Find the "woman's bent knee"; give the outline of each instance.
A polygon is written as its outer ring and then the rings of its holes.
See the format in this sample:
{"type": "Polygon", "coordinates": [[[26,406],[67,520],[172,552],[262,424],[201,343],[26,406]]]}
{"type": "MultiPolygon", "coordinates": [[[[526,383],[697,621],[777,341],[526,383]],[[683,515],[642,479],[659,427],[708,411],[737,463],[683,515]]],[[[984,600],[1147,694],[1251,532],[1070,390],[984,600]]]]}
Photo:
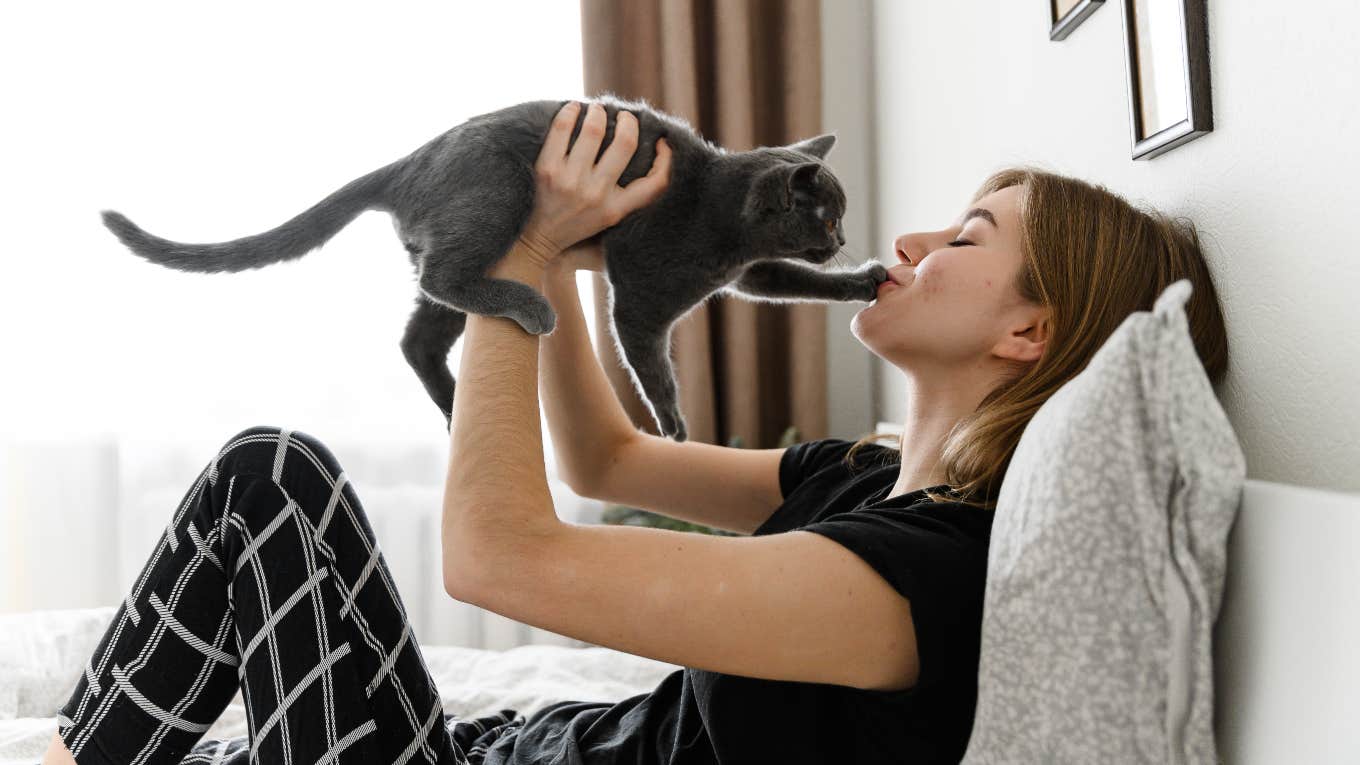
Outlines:
{"type": "Polygon", "coordinates": [[[240,431],[229,439],[219,453],[215,467],[214,484],[224,476],[251,476],[257,483],[274,484],[285,495],[296,502],[300,511],[315,523],[329,509],[332,513],[347,480],[335,455],[321,440],[306,432],[275,426],[254,426],[240,431]]]}
{"type": "Polygon", "coordinates": [[[288,437],[288,429],[275,426],[259,425],[244,429],[227,439],[215,457],[212,471],[213,475],[247,473],[271,475],[282,444],[288,437]]]}
{"type": "Polygon", "coordinates": [[[266,475],[278,481],[283,470],[293,468],[329,474],[333,479],[341,469],[337,458],[320,439],[306,432],[278,426],[258,425],[241,430],[226,441],[215,458],[216,472],[223,472],[225,467],[238,473],[245,472],[266,475]]]}

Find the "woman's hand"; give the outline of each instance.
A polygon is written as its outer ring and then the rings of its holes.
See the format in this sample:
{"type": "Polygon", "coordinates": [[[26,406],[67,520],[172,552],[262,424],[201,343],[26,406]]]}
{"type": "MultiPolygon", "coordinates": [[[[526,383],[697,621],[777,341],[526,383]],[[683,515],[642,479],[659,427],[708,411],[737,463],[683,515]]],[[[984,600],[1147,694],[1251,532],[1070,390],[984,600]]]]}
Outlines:
{"type": "Polygon", "coordinates": [[[585,270],[603,272],[605,268],[604,252],[601,237],[597,235],[579,242],[564,250],[561,254],[550,261],[546,270],[551,274],[559,274],[574,275],[575,271],[585,270]]]}
{"type": "Polygon", "coordinates": [[[567,151],[571,132],[580,108],[579,102],[569,102],[556,114],[535,165],[536,186],[534,206],[519,242],[537,266],[545,267],[567,248],[616,224],[630,213],[652,203],[664,193],[669,181],[671,151],[664,138],[658,140],[655,159],[648,173],[622,188],[617,183],[637,149],[638,120],[631,112],[619,110],[613,140],[596,164],[594,159],[603,140],[606,127],[606,111],[599,103],[591,103],[575,144],[567,151]]]}

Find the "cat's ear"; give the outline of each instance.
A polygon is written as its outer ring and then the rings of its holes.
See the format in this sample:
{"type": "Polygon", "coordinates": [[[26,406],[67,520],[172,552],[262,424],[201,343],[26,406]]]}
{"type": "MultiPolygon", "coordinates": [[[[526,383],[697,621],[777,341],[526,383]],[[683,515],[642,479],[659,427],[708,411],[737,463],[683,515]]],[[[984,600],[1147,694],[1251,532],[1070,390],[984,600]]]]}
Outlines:
{"type": "Polygon", "coordinates": [[[822,166],[817,161],[786,166],[787,170],[785,193],[785,209],[793,209],[797,192],[812,193],[817,185],[815,179],[822,166]]]}
{"type": "Polygon", "coordinates": [[[787,146],[787,148],[814,156],[821,159],[825,158],[836,142],[836,134],[826,134],[801,141],[787,146]]]}

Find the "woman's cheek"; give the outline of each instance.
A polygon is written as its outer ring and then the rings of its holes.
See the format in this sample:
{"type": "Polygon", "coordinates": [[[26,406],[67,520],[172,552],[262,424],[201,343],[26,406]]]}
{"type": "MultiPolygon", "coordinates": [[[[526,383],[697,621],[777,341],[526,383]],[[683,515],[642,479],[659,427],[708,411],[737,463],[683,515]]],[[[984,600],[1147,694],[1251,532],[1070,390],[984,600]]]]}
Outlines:
{"type": "Polygon", "coordinates": [[[914,275],[914,286],[917,286],[919,294],[926,296],[939,293],[942,287],[941,283],[940,276],[935,269],[918,269],[914,275]]]}

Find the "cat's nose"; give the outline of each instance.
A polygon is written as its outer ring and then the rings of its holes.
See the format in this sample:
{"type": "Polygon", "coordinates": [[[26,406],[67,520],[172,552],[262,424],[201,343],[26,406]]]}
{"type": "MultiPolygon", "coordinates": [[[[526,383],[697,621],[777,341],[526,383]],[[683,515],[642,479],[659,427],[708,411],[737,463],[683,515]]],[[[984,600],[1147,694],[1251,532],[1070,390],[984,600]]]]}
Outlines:
{"type": "Polygon", "coordinates": [[[839,246],[844,246],[847,242],[842,229],[839,225],[836,230],[836,238],[839,246]]]}

